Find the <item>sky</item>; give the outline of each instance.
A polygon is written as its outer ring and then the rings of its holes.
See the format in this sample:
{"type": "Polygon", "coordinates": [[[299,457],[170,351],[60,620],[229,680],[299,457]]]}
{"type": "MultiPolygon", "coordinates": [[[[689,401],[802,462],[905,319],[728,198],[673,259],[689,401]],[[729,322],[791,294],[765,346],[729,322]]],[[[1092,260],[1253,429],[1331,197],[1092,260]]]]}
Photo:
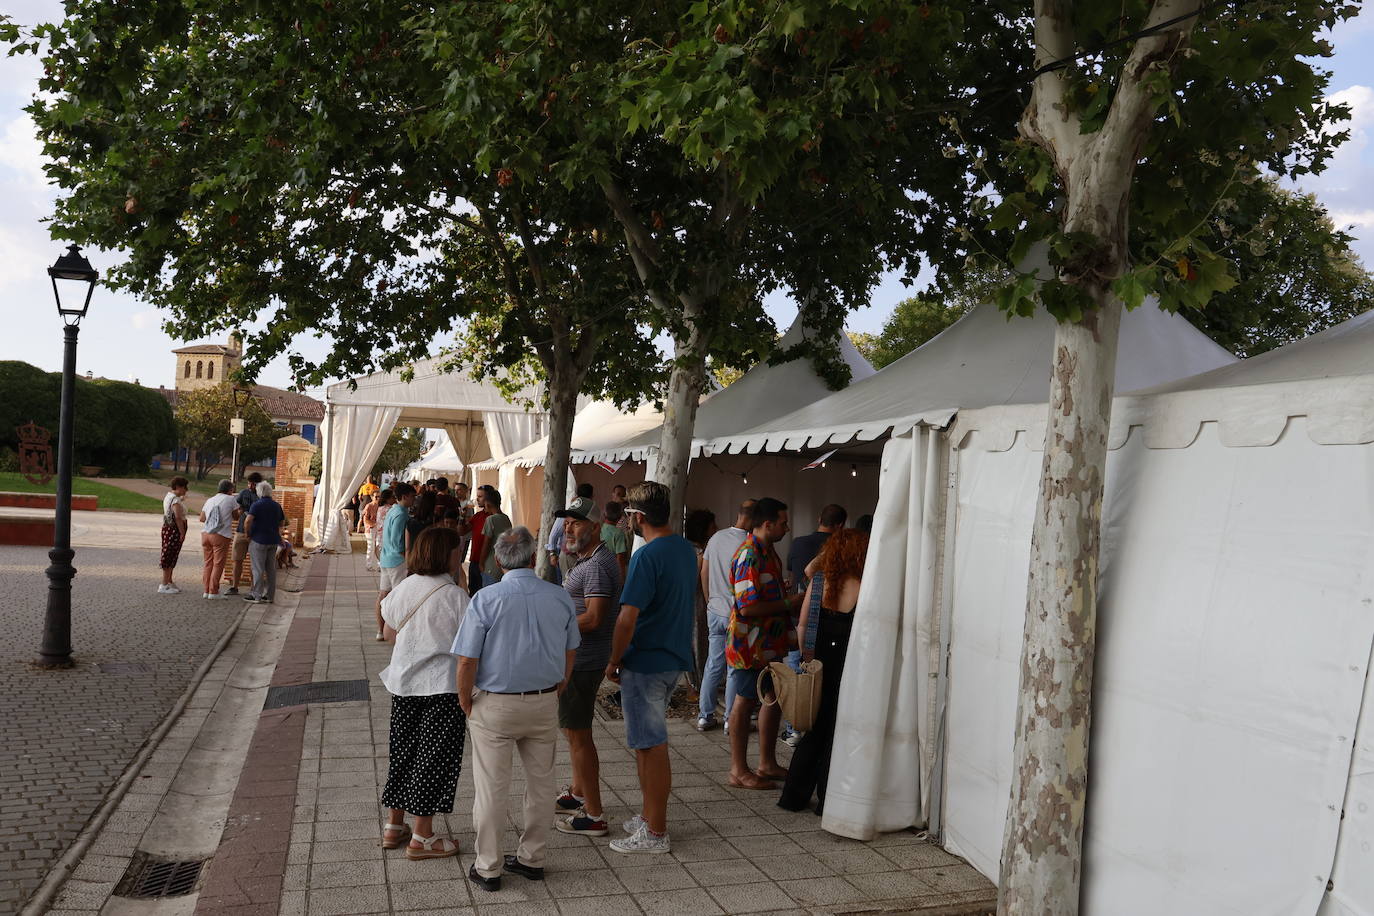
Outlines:
{"type": "MultiPolygon", "coordinates": [[[[41,151],[28,115],[23,111],[34,91],[41,68],[34,57],[0,58],[0,211],[0,304],[3,308],[4,332],[0,337],[0,360],[22,360],[53,371],[61,368],[62,335],[46,271],[64,248],[50,238],[42,219],[50,215],[55,194],[43,175],[41,151]]],[[[1356,249],[1367,265],[1374,266],[1374,150],[1369,143],[1374,134],[1374,14],[1343,23],[1330,37],[1337,53],[1325,63],[1332,72],[1331,94],[1352,107],[1351,138],[1322,175],[1307,177],[1298,187],[1316,193],[1336,222],[1357,238],[1356,249]]],[[[98,288],[82,328],[77,372],[172,387],[175,361],[170,351],[191,342],[225,342],[206,338],[190,341],[175,340],[162,331],[163,317],[151,306],[131,296],[98,288]]],[[[849,330],[877,333],[899,300],[913,294],[893,275],[875,289],[869,305],[849,315],[849,330]]],[[[62,17],[60,0],[2,0],[0,11],[25,26],[62,17]]],[[[781,331],[789,325],[796,312],[786,295],[774,295],[764,303],[781,331]]],[[[258,378],[258,382],[288,388],[292,379],[284,359],[277,359],[258,378]]],[[[92,250],[85,253],[98,270],[116,263],[117,254],[92,250]]],[[[307,357],[324,355],[327,343],[307,338],[298,348],[307,357]]]]}

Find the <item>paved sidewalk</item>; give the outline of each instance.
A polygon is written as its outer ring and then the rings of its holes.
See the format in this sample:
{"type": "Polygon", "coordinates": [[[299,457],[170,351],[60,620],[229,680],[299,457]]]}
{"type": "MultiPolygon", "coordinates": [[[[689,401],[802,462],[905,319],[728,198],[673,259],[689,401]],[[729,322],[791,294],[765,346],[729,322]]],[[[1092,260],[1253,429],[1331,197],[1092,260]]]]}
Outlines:
{"type": "MultiPolygon", "coordinates": [[[[388,661],[390,646],[374,642],[375,575],[364,572],[361,554],[317,558],[289,625],[270,681],[277,686],[325,681],[368,680],[371,700],[292,706],[260,713],[251,741],[238,743],[243,765],[216,849],[193,896],[155,902],[110,898],[116,867],[137,846],[148,847],[148,821],[131,816],[120,830],[145,831],[102,835],[93,851],[102,854],[105,884],[72,887],[59,903],[60,911],[155,914],[306,914],[310,916],[399,913],[469,916],[665,914],[869,912],[984,913],[996,892],[974,869],[911,832],[898,832],[864,844],[823,833],[814,814],[778,810],[774,794],[727,788],[728,752],[722,732],[697,733],[688,720],[672,721],[673,800],[670,806],[671,855],[651,857],[622,857],[601,840],[551,833],[547,880],[533,883],[511,875],[494,895],[470,887],[472,777],[465,764],[454,814],[436,818],[436,827],[458,840],[463,853],[455,859],[417,862],[379,848],[381,784],[385,781],[390,699],[375,678],[388,661]]],[[[617,824],[639,808],[637,780],[620,721],[599,720],[596,725],[608,818],[617,824]]],[[[508,850],[513,851],[518,799],[512,798],[508,850]]],[[[511,792],[518,797],[524,786],[517,759],[511,792]]],[[[560,778],[568,776],[567,751],[559,749],[560,778]]],[[[201,728],[203,718],[186,722],[182,738],[201,728]]],[[[214,700],[208,695],[193,702],[202,711],[214,700]]],[[[275,611],[278,626],[286,626],[286,609],[275,611]]]]}
{"type": "Polygon", "coordinates": [[[0,913],[16,912],[94,813],[141,746],[184,691],[191,676],[225,630],[243,610],[242,602],[207,602],[195,591],[200,571],[199,552],[185,551],[178,576],[186,590],[177,596],[157,595],[157,531],[147,532],[144,517],[112,512],[97,519],[82,519],[75,530],[77,575],[73,583],[72,608],[75,669],[45,672],[32,666],[40,641],[48,590],[46,547],[0,547],[0,694],[4,697],[0,723],[0,913]],[[91,548],[91,544],[146,544],[148,549],[91,548]]]}

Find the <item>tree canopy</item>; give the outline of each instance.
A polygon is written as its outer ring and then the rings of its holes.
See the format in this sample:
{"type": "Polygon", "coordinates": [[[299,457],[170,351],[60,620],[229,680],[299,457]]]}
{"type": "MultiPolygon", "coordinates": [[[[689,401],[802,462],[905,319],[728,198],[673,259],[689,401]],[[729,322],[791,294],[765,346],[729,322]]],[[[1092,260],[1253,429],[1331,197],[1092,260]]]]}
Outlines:
{"type": "MultiPolygon", "coordinates": [[[[241,415],[245,422],[245,433],[240,437],[238,461],[241,466],[275,456],[276,440],[284,436],[299,433],[296,429],[276,426],[257,400],[251,397],[241,410],[234,405],[230,385],[224,384],[179,393],[175,411],[179,446],[195,451],[197,479],[204,479],[210,469],[232,455],[233,437],[230,432],[230,420],[241,415]]],[[[238,468],[232,470],[234,479],[238,479],[238,468]]]]}
{"type": "Polygon", "coordinates": [[[397,473],[421,457],[425,445],[424,430],[420,428],[397,428],[392,431],[377,460],[368,473],[379,480],[383,473],[397,473]]]}
{"type": "MultiPolygon", "coordinates": [[[[134,384],[106,379],[92,379],[75,378],[74,455],[77,464],[99,466],[111,474],[143,474],[154,455],[172,448],[176,440],[176,429],[170,405],[160,392],[134,384]]],[[[18,441],[15,428],[33,421],[50,431],[56,446],[61,396],[61,373],[49,373],[21,361],[0,361],[0,447],[14,449],[18,441]]]]}

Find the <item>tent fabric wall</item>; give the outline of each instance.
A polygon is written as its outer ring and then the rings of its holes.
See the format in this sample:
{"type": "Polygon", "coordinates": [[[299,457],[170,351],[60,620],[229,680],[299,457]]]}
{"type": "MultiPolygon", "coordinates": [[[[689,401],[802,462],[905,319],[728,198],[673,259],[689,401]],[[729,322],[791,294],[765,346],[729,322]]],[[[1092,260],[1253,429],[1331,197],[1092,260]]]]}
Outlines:
{"type": "Polygon", "coordinates": [[[377,460],[401,412],[399,407],[342,407],[327,405],[323,429],[325,452],[322,461],[322,474],[320,491],[314,507],[312,527],[318,547],[341,552],[350,552],[349,537],[339,512],[361,484],[367,472],[377,460]]]}
{"type": "Polygon", "coordinates": [[[1374,916],[1374,826],[1374,647],[1372,654],[1355,740],[1337,850],[1329,888],[1317,916],[1374,916]]]}
{"type": "Polygon", "coordinates": [[[934,760],[932,722],[927,712],[938,658],[934,584],[943,522],[939,433],[923,427],[888,441],[882,459],[882,483],[848,654],[863,663],[847,665],[843,682],[822,827],[829,832],[861,840],[872,839],[877,833],[925,824],[928,815],[930,776],[934,760]]]}
{"type": "MultiPolygon", "coordinates": [[[[1150,449],[1146,432],[1134,428],[1109,455],[1083,890],[1085,912],[1285,914],[1315,912],[1332,869],[1374,630],[1369,569],[1374,568],[1374,452],[1367,446],[1319,446],[1300,428],[1290,428],[1269,448],[1231,448],[1222,443],[1215,424],[1207,424],[1186,449],[1150,449]]],[[[981,448],[977,411],[959,417],[974,431],[960,442],[942,833],[945,844],[995,880],[1009,792],[1030,534],[1042,457],[1020,432],[1012,449],[981,448]]]]}

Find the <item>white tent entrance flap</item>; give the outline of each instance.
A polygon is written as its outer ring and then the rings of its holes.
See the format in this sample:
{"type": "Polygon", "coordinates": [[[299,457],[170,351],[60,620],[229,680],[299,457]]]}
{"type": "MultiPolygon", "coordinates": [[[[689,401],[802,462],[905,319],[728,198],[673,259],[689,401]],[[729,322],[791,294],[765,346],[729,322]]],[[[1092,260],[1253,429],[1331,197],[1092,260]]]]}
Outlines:
{"type": "Polygon", "coordinates": [[[351,494],[355,493],[380,454],[401,413],[401,408],[380,406],[340,408],[327,404],[323,435],[325,448],[320,493],[314,508],[313,528],[318,545],[322,548],[343,552],[349,551],[349,537],[339,510],[346,505],[351,494]]]}
{"type": "Polygon", "coordinates": [[[866,841],[877,833],[925,823],[934,745],[927,711],[938,661],[938,639],[935,629],[934,583],[942,523],[939,434],[925,426],[889,441],[883,451],[879,499],[848,653],[850,659],[842,685],[822,827],[829,832],[866,841]]]}

